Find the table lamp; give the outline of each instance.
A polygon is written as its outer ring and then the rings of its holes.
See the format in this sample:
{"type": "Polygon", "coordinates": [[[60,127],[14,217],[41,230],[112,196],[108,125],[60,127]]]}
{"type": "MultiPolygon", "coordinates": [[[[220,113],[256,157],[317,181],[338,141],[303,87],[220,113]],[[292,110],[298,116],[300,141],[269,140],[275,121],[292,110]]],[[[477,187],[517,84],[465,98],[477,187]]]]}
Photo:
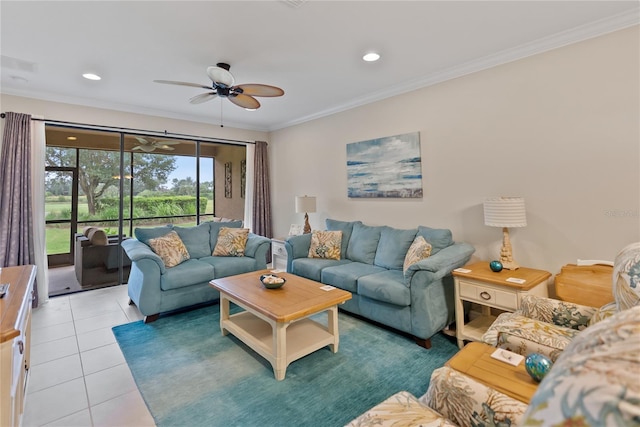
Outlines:
{"type": "Polygon", "coordinates": [[[295,205],[296,213],[303,213],[306,215],[304,216],[305,222],[303,232],[306,234],[311,233],[311,228],[308,219],[308,213],[314,213],[316,210],[316,198],[313,196],[308,196],[296,196],[295,201],[295,205]]]}
{"type": "Polygon", "coordinates": [[[510,241],[508,227],[523,227],[527,225],[526,220],[526,214],[524,198],[518,197],[497,197],[484,200],[484,222],[486,226],[503,227],[503,243],[500,254],[500,260],[504,268],[510,270],[516,270],[520,266],[513,260],[512,249],[510,241]]]}

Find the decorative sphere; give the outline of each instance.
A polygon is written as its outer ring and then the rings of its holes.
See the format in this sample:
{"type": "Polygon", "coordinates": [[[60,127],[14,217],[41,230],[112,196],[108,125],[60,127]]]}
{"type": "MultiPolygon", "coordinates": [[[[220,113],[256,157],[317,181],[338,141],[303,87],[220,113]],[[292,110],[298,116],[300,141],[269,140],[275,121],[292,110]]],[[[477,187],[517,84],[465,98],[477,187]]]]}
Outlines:
{"type": "Polygon", "coordinates": [[[540,382],[549,371],[553,364],[549,358],[544,355],[537,353],[532,353],[525,358],[525,367],[527,372],[535,381],[540,382]]]}
{"type": "Polygon", "coordinates": [[[496,260],[489,262],[490,269],[494,272],[500,272],[503,268],[503,266],[501,262],[497,260],[496,260]]]}

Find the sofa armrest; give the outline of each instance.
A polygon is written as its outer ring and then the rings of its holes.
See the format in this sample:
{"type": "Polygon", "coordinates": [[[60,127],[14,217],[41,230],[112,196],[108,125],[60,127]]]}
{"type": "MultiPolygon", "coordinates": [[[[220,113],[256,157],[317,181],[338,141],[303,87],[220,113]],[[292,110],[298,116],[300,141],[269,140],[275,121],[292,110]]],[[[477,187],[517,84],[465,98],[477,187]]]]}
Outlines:
{"type": "Polygon", "coordinates": [[[150,247],[136,239],[132,238],[121,241],[121,244],[127,254],[133,263],[145,259],[153,260],[158,266],[160,270],[160,274],[164,274],[166,270],[164,263],[158,255],[152,251],[150,247]]]}
{"type": "Polygon", "coordinates": [[[522,417],[527,408],[526,404],[510,397],[446,366],[433,371],[426,394],[419,398],[420,402],[438,412],[448,419],[458,425],[495,425],[509,419],[512,425],[519,425],[522,417]]]}
{"type": "Polygon", "coordinates": [[[522,298],[519,312],[522,316],[563,327],[579,330],[586,328],[589,324],[590,320],[597,311],[597,308],[591,307],[539,296],[528,295],[522,298]]]}
{"type": "Polygon", "coordinates": [[[471,256],[475,251],[474,247],[467,243],[459,242],[449,246],[441,250],[434,255],[413,264],[404,273],[406,283],[410,283],[413,276],[416,272],[422,270],[434,273],[434,279],[440,278],[448,274],[454,269],[465,265],[469,260],[471,256]]]}

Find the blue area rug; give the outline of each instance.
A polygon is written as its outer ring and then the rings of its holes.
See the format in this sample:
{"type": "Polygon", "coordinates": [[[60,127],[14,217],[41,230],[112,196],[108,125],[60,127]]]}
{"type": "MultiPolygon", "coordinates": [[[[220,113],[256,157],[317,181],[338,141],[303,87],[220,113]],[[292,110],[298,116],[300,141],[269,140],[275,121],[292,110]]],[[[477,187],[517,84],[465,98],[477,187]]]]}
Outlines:
{"type": "MultiPolygon", "coordinates": [[[[333,353],[326,347],[290,364],[283,381],[276,381],[270,364],[232,335],[222,337],[219,327],[219,305],[215,305],[162,318],[148,325],[140,321],[115,327],[113,331],[141,393],[157,425],[161,427],[174,426],[342,426],[396,392],[406,390],[419,397],[426,392],[432,370],[441,366],[458,350],[454,339],[438,334],[432,338],[432,348],[427,350],[416,345],[412,339],[340,312],[339,317],[340,341],[338,353],[333,353]]],[[[325,315],[317,315],[316,320],[327,319],[325,315]]]]}

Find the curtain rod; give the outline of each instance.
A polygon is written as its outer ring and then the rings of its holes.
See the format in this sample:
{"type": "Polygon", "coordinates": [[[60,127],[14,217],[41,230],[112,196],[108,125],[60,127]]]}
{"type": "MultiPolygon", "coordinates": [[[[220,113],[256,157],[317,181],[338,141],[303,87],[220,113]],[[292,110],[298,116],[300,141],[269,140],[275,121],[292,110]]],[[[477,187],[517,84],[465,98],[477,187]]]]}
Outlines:
{"type": "MultiPolygon", "coordinates": [[[[130,134],[134,134],[158,136],[172,137],[209,142],[218,142],[238,145],[238,143],[247,144],[255,144],[255,141],[238,140],[219,138],[204,137],[195,135],[171,133],[166,130],[164,132],[111,126],[89,124],[37,118],[32,117],[31,120],[38,121],[42,121],[47,124],[51,124],[73,128],[80,128],[97,130],[116,131],[125,132],[130,134]]],[[[0,113],[0,118],[4,119],[6,117],[6,113],[0,113]]]]}

